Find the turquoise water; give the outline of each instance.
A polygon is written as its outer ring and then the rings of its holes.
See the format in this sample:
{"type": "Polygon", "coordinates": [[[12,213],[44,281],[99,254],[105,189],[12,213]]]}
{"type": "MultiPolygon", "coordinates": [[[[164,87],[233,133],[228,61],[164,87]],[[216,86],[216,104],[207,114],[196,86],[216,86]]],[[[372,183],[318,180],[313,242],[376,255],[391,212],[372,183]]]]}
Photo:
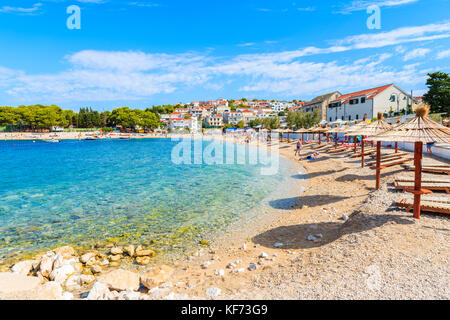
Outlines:
{"type": "MultiPolygon", "coordinates": [[[[263,199],[277,189],[287,173],[282,158],[279,173],[269,176],[260,175],[261,165],[240,164],[218,165],[194,164],[174,164],[171,160],[172,149],[178,142],[167,139],[138,139],[132,140],[63,141],[59,143],[48,143],[37,141],[0,141],[0,260],[69,244],[82,247],[88,247],[97,241],[111,241],[121,244],[145,244],[164,252],[176,251],[183,252],[196,245],[200,239],[208,240],[215,232],[223,230],[251,209],[259,205],[263,199]]],[[[203,147],[209,145],[211,141],[203,141],[203,147]]],[[[235,149],[234,154],[245,152],[235,149]]]]}

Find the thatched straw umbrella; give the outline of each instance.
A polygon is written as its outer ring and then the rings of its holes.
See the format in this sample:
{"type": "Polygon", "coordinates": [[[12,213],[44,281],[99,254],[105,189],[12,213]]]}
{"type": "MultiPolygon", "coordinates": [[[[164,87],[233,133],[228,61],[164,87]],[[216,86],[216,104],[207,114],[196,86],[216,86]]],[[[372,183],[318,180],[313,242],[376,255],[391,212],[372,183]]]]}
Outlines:
{"type": "Polygon", "coordinates": [[[288,130],[284,129],[280,129],[276,130],[280,133],[280,142],[283,142],[283,134],[288,132],[288,130]]]}
{"type": "MultiPolygon", "coordinates": [[[[395,145],[394,150],[395,148],[395,153],[398,153],[398,141],[395,141],[395,145]]],[[[394,126],[399,126],[401,124],[401,120],[399,119],[398,118],[396,125],[394,126]]]]}
{"type": "Polygon", "coordinates": [[[348,126],[343,126],[345,127],[336,127],[328,130],[327,132],[330,133],[335,133],[335,148],[337,148],[337,141],[338,143],[337,135],[338,133],[345,132],[348,128],[348,126]]]}
{"type": "Polygon", "coordinates": [[[310,129],[309,128],[309,132],[313,133],[313,141],[314,139],[314,134],[317,133],[318,135],[319,146],[321,143],[321,133],[323,133],[327,132],[327,129],[319,126],[315,126],[317,127],[314,127],[310,129]]]}
{"type": "Polygon", "coordinates": [[[446,143],[450,143],[450,129],[441,125],[427,117],[430,108],[426,105],[421,105],[416,108],[416,116],[403,124],[395,127],[391,130],[377,135],[372,138],[376,141],[386,141],[409,142],[415,142],[414,153],[415,179],[414,188],[406,190],[414,194],[414,217],[418,219],[420,218],[420,200],[421,194],[429,193],[432,192],[421,188],[421,179],[423,143],[437,142],[446,143]]]}
{"type": "Polygon", "coordinates": [[[300,128],[294,131],[294,133],[301,133],[302,135],[302,144],[304,141],[304,133],[308,133],[311,131],[308,129],[306,129],[302,127],[303,128],[300,128]]]}
{"type": "MultiPolygon", "coordinates": [[[[353,132],[361,135],[362,152],[361,155],[362,159],[361,166],[364,167],[364,136],[373,136],[387,131],[393,128],[387,123],[383,119],[383,114],[378,112],[378,119],[367,125],[358,131],[353,132]]],[[[381,141],[378,141],[377,144],[376,177],[377,181],[376,185],[376,189],[379,189],[380,174],[381,166],[380,168],[381,148],[381,141]]]]}
{"type": "Polygon", "coordinates": [[[358,131],[368,125],[367,119],[367,115],[364,115],[363,120],[355,125],[348,128],[345,133],[345,136],[353,136],[354,138],[354,151],[356,154],[356,148],[357,144],[356,141],[356,137],[360,134],[354,134],[358,131]]]}

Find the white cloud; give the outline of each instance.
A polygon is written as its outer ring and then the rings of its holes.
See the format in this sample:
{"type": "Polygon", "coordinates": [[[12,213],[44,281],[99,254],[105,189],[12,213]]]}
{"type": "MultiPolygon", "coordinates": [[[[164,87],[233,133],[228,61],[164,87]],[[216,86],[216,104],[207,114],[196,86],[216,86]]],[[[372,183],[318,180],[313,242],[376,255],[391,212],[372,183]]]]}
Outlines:
{"type": "Polygon", "coordinates": [[[129,4],[134,6],[143,7],[151,8],[154,7],[158,7],[161,5],[157,3],[143,2],[130,2],[129,4]]]}
{"type": "Polygon", "coordinates": [[[120,52],[85,50],[66,57],[68,61],[77,67],[82,68],[102,70],[107,69],[111,70],[130,71],[148,71],[153,69],[172,70],[183,67],[186,65],[194,65],[196,64],[203,65],[207,58],[205,56],[188,53],[175,55],[161,54],[153,54],[136,51],[120,52]]]}
{"type": "Polygon", "coordinates": [[[419,1],[417,0],[377,0],[367,1],[360,0],[356,1],[352,1],[351,4],[345,7],[340,11],[336,13],[348,14],[355,11],[359,11],[366,10],[369,6],[376,5],[380,7],[392,7],[413,3],[419,1]]]}
{"type": "Polygon", "coordinates": [[[403,58],[403,61],[407,61],[418,58],[423,57],[428,54],[431,50],[426,48],[420,48],[412,50],[408,52],[407,52],[403,58]]]}
{"type": "Polygon", "coordinates": [[[316,10],[316,7],[304,7],[302,8],[297,8],[298,11],[304,11],[311,12],[316,10]]]}
{"type": "Polygon", "coordinates": [[[36,14],[39,12],[42,5],[42,3],[37,3],[35,4],[30,8],[16,7],[6,6],[0,7],[0,13],[11,13],[27,15],[36,14]]]}
{"type": "Polygon", "coordinates": [[[256,44],[253,42],[250,42],[246,43],[239,44],[236,46],[243,47],[253,46],[256,44]]]}
{"type": "Polygon", "coordinates": [[[438,58],[436,59],[440,59],[449,58],[450,56],[450,48],[449,50],[445,50],[438,53],[436,57],[438,58]]]}
{"type": "MultiPolygon", "coordinates": [[[[310,57],[307,62],[304,57],[393,45],[397,45],[392,52],[405,50],[398,44],[408,42],[419,42],[440,36],[448,36],[449,23],[403,28],[377,34],[366,34],[348,37],[324,48],[308,47],[296,50],[267,53],[243,54],[232,57],[218,57],[192,52],[177,54],[151,53],[136,51],[106,51],[84,50],[65,57],[71,67],[63,72],[52,74],[27,74],[23,72],[0,67],[0,84],[2,91],[24,102],[42,101],[43,97],[49,102],[141,100],[156,94],[179,92],[200,86],[205,89],[218,90],[231,82],[244,84],[239,89],[246,92],[257,92],[278,93],[288,95],[311,95],[335,89],[348,90],[374,86],[393,82],[410,85],[424,83],[426,76],[426,70],[418,70],[419,64],[411,64],[403,66],[390,66],[389,59],[393,56],[387,53],[369,56],[349,62],[335,60],[326,62],[315,61],[310,57]]],[[[416,57],[426,54],[425,49],[417,49],[413,51],[416,57]]]]}
{"type": "Polygon", "coordinates": [[[441,39],[450,37],[450,22],[444,22],[446,23],[435,24],[431,24],[420,26],[406,27],[400,28],[385,32],[364,34],[355,36],[350,36],[337,42],[340,45],[350,45],[353,49],[374,48],[392,45],[398,45],[403,43],[416,42],[431,40],[441,39]]]}

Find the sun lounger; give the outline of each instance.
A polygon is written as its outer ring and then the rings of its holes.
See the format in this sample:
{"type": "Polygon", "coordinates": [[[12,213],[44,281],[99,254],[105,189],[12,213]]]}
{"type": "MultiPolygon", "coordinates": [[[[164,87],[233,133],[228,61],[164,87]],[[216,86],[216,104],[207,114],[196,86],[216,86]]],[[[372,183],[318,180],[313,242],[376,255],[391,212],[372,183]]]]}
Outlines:
{"type": "MultiPolygon", "coordinates": [[[[366,151],[365,149],[364,154],[365,156],[368,155],[375,153],[376,153],[376,150],[368,150],[366,151]]],[[[361,151],[359,153],[353,154],[349,157],[353,158],[362,157],[362,153],[361,151]]]]}
{"type": "Polygon", "coordinates": [[[329,153],[338,153],[343,152],[348,150],[347,147],[339,147],[335,149],[333,148],[327,151],[329,153]]]}
{"type": "Polygon", "coordinates": [[[435,161],[431,161],[423,160],[422,162],[422,166],[439,167],[446,168],[450,168],[450,166],[449,164],[441,163],[435,161]]]}
{"type": "MultiPolygon", "coordinates": [[[[422,166],[422,171],[425,172],[439,173],[444,174],[449,174],[450,176],[450,167],[446,167],[430,166],[422,166]]],[[[414,171],[415,170],[415,166],[413,165],[407,164],[409,165],[403,165],[406,169],[414,171]]]]}
{"type": "MultiPolygon", "coordinates": [[[[420,205],[421,209],[421,211],[426,211],[430,212],[443,213],[450,214],[450,203],[446,202],[439,202],[423,200],[420,205]]],[[[406,208],[407,213],[413,209],[414,201],[413,199],[401,199],[400,201],[396,202],[397,207],[402,207],[406,208]]]]}
{"type": "MultiPolygon", "coordinates": [[[[380,163],[382,164],[396,160],[405,159],[405,158],[401,156],[396,156],[398,157],[394,157],[385,159],[380,159],[380,163]]],[[[369,160],[371,161],[367,161],[366,164],[367,165],[369,166],[376,165],[376,160],[369,160]]]]}
{"type": "Polygon", "coordinates": [[[326,143],[319,145],[311,147],[316,150],[323,149],[331,147],[331,145],[326,143]]]}
{"type": "MultiPolygon", "coordinates": [[[[421,196],[421,200],[425,201],[438,202],[445,203],[449,203],[450,205],[450,194],[439,194],[433,193],[431,194],[424,194],[421,196]]],[[[414,195],[412,194],[405,194],[404,198],[408,200],[412,200],[414,199],[414,195]]]]}
{"type": "MultiPolygon", "coordinates": [[[[450,193],[450,182],[422,182],[421,187],[424,189],[438,191],[445,191],[446,193],[450,193]]],[[[395,188],[403,190],[410,190],[414,188],[414,182],[413,182],[394,181],[395,188]]]]}
{"type": "MultiPolygon", "coordinates": [[[[441,182],[445,182],[450,183],[450,176],[443,175],[429,174],[422,174],[421,178],[422,182],[434,182],[438,183],[441,182]]],[[[399,175],[395,177],[395,181],[412,182],[416,181],[415,180],[414,175],[399,175]]]]}
{"type": "MultiPolygon", "coordinates": [[[[390,167],[396,165],[403,164],[410,161],[414,160],[414,158],[402,158],[398,159],[395,159],[390,161],[384,162],[381,164],[383,168],[390,167]]],[[[374,166],[371,167],[371,169],[376,169],[376,167],[374,166]]]]}
{"type": "MultiPolygon", "coordinates": [[[[404,156],[408,154],[405,152],[399,152],[397,153],[383,154],[382,153],[380,158],[383,159],[396,158],[400,156],[404,156]]],[[[373,158],[375,159],[376,158],[376,154],[373,154],[369,156],[373,158]]]]}

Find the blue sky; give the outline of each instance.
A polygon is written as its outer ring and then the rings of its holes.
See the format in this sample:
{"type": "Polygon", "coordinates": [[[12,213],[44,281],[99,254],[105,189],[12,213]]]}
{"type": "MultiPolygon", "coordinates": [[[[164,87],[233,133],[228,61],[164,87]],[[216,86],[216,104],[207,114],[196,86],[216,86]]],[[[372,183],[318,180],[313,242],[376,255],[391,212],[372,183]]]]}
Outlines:
{"type": "Polygon", "coordinates": [[[0,105],[41,104],[55,104],[76,110],[80,107],[89,106],[102,110],[123,106],[142,108],[159,104],[223,98],[264,98],[288,100],[296,99],[309,100],[315,96],[336,90],[346,93],[394,82],[406,91],[419,95],[425,91],[426,73],[439,70],[450,72],[450,0],[388,0],[344,1],[313,0],[307,1],[244,1],[168,0],[164,1],[72,0],[0,0],[0,105]],[[66,7],[77,4],[81,9],[81,30],[68,30],[66,7]],[[370,15],[366,12],[367,6],[377,4],[381,11],[381,29],[368,29],[366,22],[370,15]]]}

